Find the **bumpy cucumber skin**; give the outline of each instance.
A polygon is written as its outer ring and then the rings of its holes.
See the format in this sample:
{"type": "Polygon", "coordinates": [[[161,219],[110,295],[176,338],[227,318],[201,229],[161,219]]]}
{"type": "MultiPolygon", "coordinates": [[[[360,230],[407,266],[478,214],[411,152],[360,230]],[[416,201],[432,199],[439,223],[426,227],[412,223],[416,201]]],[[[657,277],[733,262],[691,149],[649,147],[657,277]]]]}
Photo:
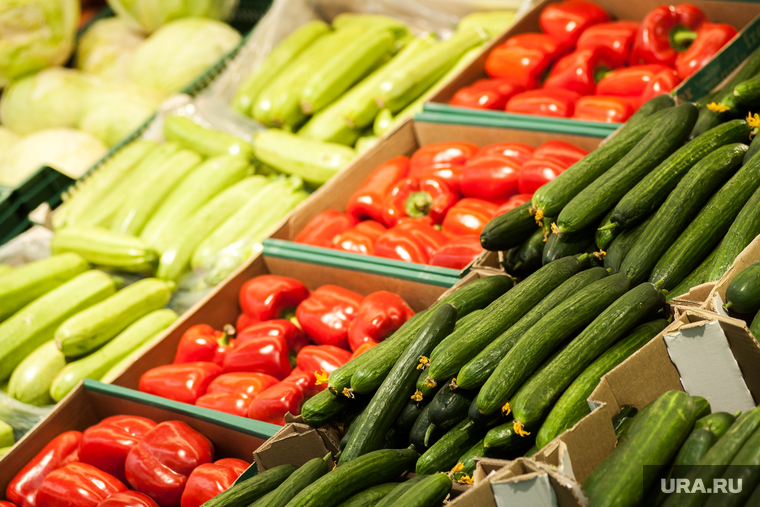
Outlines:
{"type": "MultiPolygon", "coordinates": [[[[722,478],[729,484],[757,484],[760,479],[760,431],[756,430],[745,443],[731,462],[730,465],[722,475],[722,478]]],[[[745,500],[749,498],[752,493],[750,488],[743,488],[740,492],[729,497],[727,502],[726,495],[716,492],[709,496],[704,507],[740,507],[745,505],[745,500]]]]}
{"type": "Polygon", "coordinates": [[[757,261],[752,264],[737,274],[730,283],[726,291],[726,307],[730,307],[734,311],[743,314],[753,314],[760,311],[760,261],[757,261]]]}
{"type": "Polygon", "coordinates": [[[618,273],[623,262],[627,254],[641,235],[646,229],[647,225],[652,219],[651,215],[649,218],[631,230],[621,232],[619,236],[613,240],[606,252],[603,263],[604,267],[614,274],[618,273]]]}
{"type": "Polygon", "coordinates": [[[372,487],[362,492],[358,493],[342,503],[337,507],[373,507],[399,485],[396,483],[388,483],[372,487]]]}
{"type": "Polygon", "coordinates": [[[695,422],[695,429],[706,428],[716,435],[717,438],[721,438],[728,430],[735,421],[736,417],[734,415],[724,412],[715,412],[699,419],[695,422]]]}
{"type": "Polygon", "coordinates": [[[480,440],[483,436],[481,430],[477,428],[473,422],[465,418],[428,449],[417,461],[416,468],[417,475],[424,475],[451,469],[456,463],[459,456],[480,440]]]}
{"type": "Polygon", "coordinates": [[[381,500],[375,507],[395,507],[399,498],[403,495],[412,487],[424,479],[424,476],[418,476],[400,483],[396,483],[396,487],[381,500]]]}
{"type": "Polygon", "coordinates": [[[622,231],[619,227],[610,229],[602,229],[607,226],[608,226],[612,223],[610,219],[614,209],[608,213],[601,222],[595,234],[594,239],[596,246],[601,250],[606,251],[612,243],[616,237],[620,235],[622,231]]]}
{"type": "Polygon", "coordinates": [[[561,237],[555,234],[551,234],[544,245],[542,256],[543,266],[567,256],[572,256],[586,252],[589,247],[595,245],[595,232],[591,230],[580,233],[573,238],[561,237]]]}
{"type": "Polygon", "coordinates": [[[311,398],[303,405],[301,414],[305,423],[313,427],[319,427],[332,421],[341,411],[347,407],[350,400],[342,396],[335,396],[326,389],[311,398]]]}
{"type": "Polygon", "coordinates": [[[400,505],[428,507],[440,505],[449,493],[453,483],[448,474],[444,473],[435,473],[426,478],[413,486],[402,495],[398,501],[400,505]]]}
{"type": "Polygon", "coordinates": [[[495,449],[503,452],[510,451],[514,451],[527,448],[534,443],[531,438],[527,438],[518,434],[514,430],[513,420],[508,422],[491,429],[490,429],[486,435],[484,444],[487,449],[495,449]]]}
{"type": "Polygon", "coordinates": [[[486,225],[481,233],[480,239],[481,245],[485,249],[491,251],[500,251],[520,246],[523,242],[529,239],[534,232],[537,226],[533,215],[531,212],[531,203],[527,202],[505,213],[494,218],[486,225]]]}
{"type": "Polygon", "coordinates": [[[329,468],[328,464],[330,453],[324,458],[315,458],[310,460],[301,466],[282,483],[261,507],[278,507],[287,503],[301,491],[308,486],[326,474],[329,468]]]}
{"type": "Polygon", "coordinates": [[[278,487],[298,469],[295,466],[287,464],[274,467],[258,474],[230,488],[214,497],[203,504],[206,507],[244,507],[259,499],[268,493],[274,490],[278,487]]]}

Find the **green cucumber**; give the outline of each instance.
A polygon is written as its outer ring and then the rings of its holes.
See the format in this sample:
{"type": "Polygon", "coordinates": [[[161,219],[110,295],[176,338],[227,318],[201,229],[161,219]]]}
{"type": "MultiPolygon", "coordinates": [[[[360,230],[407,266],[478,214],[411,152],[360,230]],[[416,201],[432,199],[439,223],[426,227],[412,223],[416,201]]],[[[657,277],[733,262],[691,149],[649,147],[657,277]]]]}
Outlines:
{"type": "Polygon", "coordinates": [[[629,189],[643,178],[681,146],[686,139],[697,117],[697,107],[691,103],[686,103],[667,110],[662,117],[630,151],[612,167],[576,195],[560,212],[557,222],[559,235],[576,232],[593,226],[627,193],[629,189]]]}
{"type": "Polygon", "coordinates": [[[417,461],[416,470],[417,475],[424,475],[442,471],[448,471],[457,463],[457,459],[483,437],[482,432],[473,422],[465,418],[431,446],[425,452],[417,461]]]}
{"type": "Polygon", "coordinates": [[[651,404],[650,409],[635,418],[628,431],[627,438],[621,442],[604,462],[596,468],[584,483],[583,488],[591,505],[639,505],[657,473],[644,473],[644,465],[663,468],[677,452],[681,445],[688,435],[694,422],[694,403],[692,397],[685,393],[677,391],[668,391],[651,404]]]}
{"type": "Polygon", "coordinates": [[[503,257],[501,261],[501,265],[505,271],[509,274],[514,272],[519,268],[517,265],[517,256],[521,247],[522,246],[511,248],[503,252],[503,257]]]}
{"type": "Polygon", "coordinates": [[[474,422],[477,427],[482,428],[488,428],[499,422],[501,417],[501,413],[493,415],[485,415],[479,410],[477,405],[478,399],[476,397],[471,404],[468,411],[468,417],[470,421],[474,422]]]}
{"type": "Polygon", "coordinates": [[[14,369],[9,381],[7,391],[10,396],[24,403],[37,406],[42,406],[54,403],[50,395],[50,387],[57,375],[66,365],[65,357],[58,349],[54,340],[50,340],[37,348],[30,354],[14,369]]]}
{"type": "Polygon", "coordinates": [[[613,208],[603,219],[596,230],[594,239],[597,247],[601,250],[606,251],[610,246],[617,236],[619,236],[622,231],[619,227],[608,227],[612,223],[610,219],[614,210],[613,208]]]}
{"type": "Polygon", "coordinates": [[[524,242],[517,251],[513,271],[509,273],[516,276],[527,276],[541,268],[544,248],[544,232],[540,229],[536,229],[529,239],[524,242]]]}
{"type": "Polygon", "coordinates": [[[286,504],[305,488],[328,473],[328,466],[331,456],[330,452],[323,458],[315,458],[308,461],[300,467],[293,473],[281,484],[277,488],[274,493],[261,507],[278,507],[286,504]]]}
{"type": "Polygon", "coordinates": [[[521,385],[546,359],[558,347],[569,337],[586,326],[615,301],[628,291],[630,285],[627,277],[623,273],[606,277],[585,287],[560,303],[529,329],[501,361],[481,390],[477,399],[478,410],[488,415],[498,413],[521,385]]]}
{"type": "Polygon", "coordinates": [[[760,336],[760,312],[758,312],[754,317],[750,325],[750,331],[754,337],[756,337],[760,336]]]}
{"type": "Polygon", "coordinates": [[[475,444],[461,456],[457,459],[457,464],[451,471],[460,470],[453,473],[453,478],[458,482],[469,483],[462,480],[469,477],[470,481],[477,466],[475,459],[481,457],[501,459],[514,455],[514,453],[506,453],[496,448],[485,448],[485,438],[479,441],[475,444]]]}
{"type": "MultiPolygon", "coordinates": [[[[484,319],[490,313],[489,306],[483,309],[476,310],[464,317],[458,320],[453,332],[447,337],[434,349],[429,358],[432,363],[441,353],[451,346],[455,345],[461,332],[463,333],[472,328],[484,319]]],[[[422,379],[422,386],[430,389],[430,383],[426,387],[424,383],[426,376],[422,379]]],[[[418,381],[418,388],[425,394],[425,390],[419,387],[421,381],[418,381]]],[[[431,385],[435,388],[435,383],[431,385]]]]}
{"type": "Polygon", "coordinates": [[[706,428],[716,435],[716,437],[720,438],[725,434],[735,421],[737,419],[734,415],[724,412],[716,412],[698,419],[695,423],[694,429],[706,428]]]}
{"type": "Polygon", "coordinates": [[[459,334],[455,344],[436,356],[428,371],[428,376],[437,382],[450,378],[498,336],[505,329],[511,326],[553,290],[583,268],[583,262],[575,257],[566,257],[541,268],[491,304],[487,310],[489,314],[484,320],[473,327],[459,334]]]}
{"type": "Polygon", "coordinates": [[[697,105],[701,107],[714,101],[716,97],[728,91],[732,91],[738,84],[747,80],[753,77],[760,72],[760,51],[754,50],[746,60],[743,66],[720,88],[714,92],[700,98],[696,101],[697,105]]]}
{"type": "MultiPolygon", "coordinates": [[[[416,450],[423,451],[429,448],[427,444],[432,445],[446,432],[443,429],[434,427],[431,431],[431,424],[429,418],[429,404],[423,408],[409,433],[409,440],[416,450]]],[[[444,386],[440,389],[446,389],[448,386],[444,386]]]]}
{"type": "Polygon", "coordinates": [[[648,224],[652,219],[651,215],[649,218],[631,230],[621,231],[620,235],[613,240],[606,252],[604,259],[604,267],[610,270],[612,274],[618,273],[623,262],[627,254],[647,227],[648,224]]]}
{"type": "Polygon", "coordinates": [[[205,157],[216,157],[226,155],[240,156],[247,161],[253,160],[253,148],[249,143],[233,135],[215,129],[204,127],[187,117],[173,114],[164,118],[163,133],[165,140],[175,142],[181,146],[205,157]]]}
{"type": "Polygon", "coordinates": [[[624,406],[616,416],[612,418],[613,427],[617,440],[620,441],[635,417],[639,411],[635,407],[629,406],[624,406]]]}
{"type": "Polygon", "coordinates": [[[349,400],[347,397],[333,395],[329,390],[325,389],[316,395],[306,401],[302,407],[301,414],[305,423],[313,427],[320,427],[334,420],[338,415],[342,411],[348,406],[349,400]]]}
{"type": "Polygon", "coordinates": [[[531,202],[527,202],[492,219],[486,225],[481,233],[480,238],[481,245],[485,250],[494,251],[501,251],[520,246],[533,235],[537,227],[535,219],[531,210],[531,202]]]}
{"type": "Polygon", "coordinates": [[[432,398],[429,396],[418,402],[412,399],[406,401],[401,411],[395,420],[392,428],[398,433],[408,435],[418,418],[423,409],[428,405],[432,398]]]}
{"type": "Polygon", "coordinates": [[[445,304],[436,309],[417,332],[414,339],[399,358],[373,397],[347,444],[341,451],[338,465],[343,465],[369,452],[380,448],[383,438],[388,432],[407,399],[415,391],[414,386],[417,376],[417,367],[420,363],[420,357],[428,356],[436,344],[452,331],[456,321],[457,312],[453,305],[445,304]]]}
{"type": "Polygon", "coordinates": [[[341,503],[338,507],[374,507],[386,496],[397,487],[397,483],[388,483],[375,486],[354,495],[347,500],[341,503]]]}
{"type": "MultiPolygon", "coordinates": [[[[725,481],[724,484],[736,485],[741,484],[754,485],[760,483],[760,430],[756,430],[744,444],[721,477],[725,481]]],[[[726,496],[725,491],[721,493],[715,492],[705,501],[705,507],[739,507],[743,506],[752,493],[752,488],[742,488],[739,492],[726,496]]]]}
{"type": "Polygon", "coordinates": [[[447,388],[441,389],[431,402],[428,416],[431,423],[439,427],[453,426],[467,416],[468,411],[473,399],[477,396],[477,391],[468,391],[460,388],[454,389],[448,385],[447,388]]]}
{"type": "Polygon", "coordinates": [[[536,428],[566,387],[592,362],[643,319],[663,306],[664,302],[664,295],[658,287],[648,282],[634,288],[616,300],[606,309],[541,370],[541,376],[537,373],[527,380],[510,401],[515,421],[527,428],[536,428]]]}
{"type": "Polygon", "coordinates": [[[75,253],[64,253],[26,264],[8,272],[0,275],[0,322],[4,320],[23,307],[36,299],[75,277],[88,269],[87,261],[75,253]]]}
{"type": "Polygon", "coordinates": [[[383,498],[377,505],[377,507],[395,507],[399,498],[403,495],[416,484],[423,480],[426,476],[417,476],[409,480],[397,484],[394,489],[383,498]]]}
{"type": "Polygon", "coordinates": [[[707,399],[699,396],[694,396],[696,408],[696,418],[699,419],[708,416],[711,412],[711,407],[707,399]]]}
{"type": "Polygon", "coordinates": [[[453,482],[451,477],[445,473],[434,473],[408,489],[398,500],[398,505],[402,505],[412,507],[434,507],[439,506],[450,492],[453,482]]]}
{"type": "Polygon", "coordinates": [[[573,426],[590,412],[587,400],[603,376],[648,342],[668,325],[667,320],[659,319],[638,326],[619,342],[611,347],[582,372],[563,393],[551,410],[536,436],[536,443],[541,448],[563,432],[573,426]]]}
{"type": "Polygon", "coordinates": [[[683,295],[689,292],[692,288],[713,280],[708,279],[718,253],[716,248],[707,258],[674,288],[668,291],[666,297],[666,301],[670,301],[676,297],[683,295]]]}
{"type": "Polygon", "coordinates": [[[737,104],[744,107],[756,107],[760,102],[760,77],[754,77],[754,78],[744,81],[736,85],[733,90],[734,99],[737,104]]]}
{"type": "Polygon", "coordinates": [[[737,274],[731,281],[726,291],[726,301],[725,308],[729,308],[736,312],[743,314],[753,314],[760,311],[760,261],[756,261],[737,274]]]}
{"type": "Polygon", "coordinates": [[[589,230],[578,234],[571,238],[569,236],[565,238],[552,233],[544,244],[542,255],[543,266],[565,257],[572,256],[586,252],[589,247],[594,245],[594,241],[595,231],[589,230]]]}
{"type": "Polygon", "coordinates": [[[276,489],[297,471],[297,467],[289,464],[280,465],[259,473],[248,479],[238,483],[202,504],[206,507],[245,507],[270,492],[276,489]]]}
{"type": "Polygon", "coordinates": [[[639,283],[647,279],[658,262],[673,244],[673,239],[689,228],[689,223],[697,212],[717,189],[735,173],[747,148],[744,144],[735,144],[720,148],[698,162],[680,182],[654,216],[626,256],[620,268],[621,272],[630,276],[633,283],[639,283]]]}
{"type": "Polygon", "coordinates": [[[393,449],[385,449],[370,452],[338,467],[304,489],[286,505],[290,507],[323,507],[329,505],[336,505],[357,493],[376,485],[382,484],[394,479],[412,467],[417,457],[417,453],[410,449],[397,450],[393,449]]]}
{"type": "Polygon", "coordinates": [[[692,166],[720,147],[735,143],[747,142],[751,129],[745,120],[734,120],[711,129],[677,150],[651,172],[642,179],[629,191],[625,195],[615,207],[610,218],[612,222],[625,229],[629,229],[640,223],[650,214],[658,209],[678,183],[690,170],[692,166]]]}
{"type": "Polygon", "coordinates": [[[421,370],[416,382],[416,390],[415,394],[418,394],[422,396],[424,400],[429,400],[436,393],[438,389],[438,385],[431,380],[433,379],[428,380],[427,374],[427,370],[421,370]]]}
{"type": "Polygon", "coordinates": [[[749,149],[745,155],[743,160],[743,164],[746,164],[760,149],[760,136],[756,136],[752,140],[749,145],[749,149]]]}
{"type": "Polygon", "coordinates": [[[712,197],[692,221],[690,226],[682,233],[656,265],[649,278],[654,282],[664,280],[663,288],[668,290],[674,287],[705,259],[726,233],[731,224],[745,204],[760,185],[760,156],[756,156],[745,165],[725,184],[712,197]]]}
{"type": "Polygon", "coordinates": [[[563,301],[584,287],[607,276],[607,271],[602,268],[591,268],[576,274],[564,282],[545,297],[517,322],[501,334],[475,357],[462,367],[456,376],[459,387],[465,389],[474,389],[483,385],[495,370],[501,360],[526,332],[546,314],[563,301]]]}
{"type": "Polygon", "coordinates": [[[516,451],[527,448],[534,444],[540,448],[538,442],[519,434],[515,430],[513,420],[489,430],[485,437],[484,445],[487,450],[495,449],[503,452],[512,451],[516,451]]]}
{"type": "MultiPolygon", "coordinates": [[[[357,417],[355,421],[350,425],[348,427],[340,441],[340,449],[344,449],[348,444],[352,437],[354,432],[361,426],[361,421],[363,416],[366,411],[368,404],[364,405],[360,413],[357,417]]],[[[336,460],[338,456],[337,455],[336,460]]]]}

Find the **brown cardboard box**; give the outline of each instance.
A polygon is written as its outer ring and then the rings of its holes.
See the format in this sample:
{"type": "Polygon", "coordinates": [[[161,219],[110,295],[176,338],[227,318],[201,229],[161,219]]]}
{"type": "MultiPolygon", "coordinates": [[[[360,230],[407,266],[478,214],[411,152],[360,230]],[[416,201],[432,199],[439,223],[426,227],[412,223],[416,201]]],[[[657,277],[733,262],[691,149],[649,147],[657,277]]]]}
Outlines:
{"type": "Polygon", "coordinates": [[[329,469],[333,469],[334,463],[333,459],[340,450],[340,437],[336,430],[329,427],[313,428],[299,420],[287,424],[272,437],[261,445],[254,453],[255,460],[260,471],[284,464],[290,464],[300,467],[308,461],[315,458],[323,458],[328,452],[332,455],[329,461],[329,469]]]}
{"type": "Polygon", "coordinates": [[[726,291],[731,282],[737,274],[750,265],[760,259],[760,236],[758,236],[738,255],[731,266],[723,276],[714,285],[709,294],[701,306],[703,308],[724,316],[728,316],[728,312],[722,307],[726,300],[726,291]]]}

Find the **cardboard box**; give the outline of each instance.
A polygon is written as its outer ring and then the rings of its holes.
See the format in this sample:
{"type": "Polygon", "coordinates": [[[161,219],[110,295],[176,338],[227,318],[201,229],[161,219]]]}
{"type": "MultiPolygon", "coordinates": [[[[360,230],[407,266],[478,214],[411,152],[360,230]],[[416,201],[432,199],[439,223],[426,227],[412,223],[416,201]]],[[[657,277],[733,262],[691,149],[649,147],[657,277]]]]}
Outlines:
{"type": "MultiPolygon", "coordinates": [[[[736,275],[747,267],[760,259],[760,236],[758,236],[738,255],[731,266],[721,278],[713,286],[701,307],[708,310],[723,316],[729,316],[729,313],[722,307],[726,300],[726,290],[736,275]]],[[[741,316],[752,318],[753,316],[741,316]]]]}
{"type": "Polygon", "coordinates": [[[274,435],[260,446],[254,453],[255,461],[261,471],[280,465],[289,464],[300,467],[309,460],[326,456],[328,452],[332,454],[329,463],[329,470],[334,467],[334,458],[340,450],[340,436],[336,430],[330,427],[313,428],[301,421],[300,416],[293,421],[287,424],[274,435]]]}

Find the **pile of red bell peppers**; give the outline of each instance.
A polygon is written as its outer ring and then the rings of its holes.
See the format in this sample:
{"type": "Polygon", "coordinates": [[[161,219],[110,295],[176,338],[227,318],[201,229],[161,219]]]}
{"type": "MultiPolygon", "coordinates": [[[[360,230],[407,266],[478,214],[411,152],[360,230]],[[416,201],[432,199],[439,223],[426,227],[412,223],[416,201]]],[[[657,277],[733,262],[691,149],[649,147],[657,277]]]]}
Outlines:
{"type": "Polygon", "coordinates": [[[117,415],[105,419],[82,432],[69,430],[50,441],[10,482],[6,491],[6,501],[0,501],[2,507],[198,507],[231,486],[250,464],[240,459],[227,458],[214,461],[214,446],[209,439],[182,421],[166,421],[159,423],[147,418],[130,415],[117,415]]]}
{"type": "Polygon", "coordinates": [[[533,192],[588,153],[573,144],[559,141],[550,141],[536,148],[523,143],[500,143],[480,148],[472,143],[452,142],[429,144],[417,150],[411,157],[400,156],[379,165],[366,179],[348,201],[345,214],[335,210],[327,210],[314,217],[294,239],[299,243],[410,262],[462,269],[483,251],[479,239],[482,229],[493,218],[531,199],[533,192]]]}
{"type": "Polygon", "coordinates": [[[195,325],[186,330],[180,340],[173,363],[153,368],[143,374],[139,383],[140,391],[178,401],[283,426],[285,414],[298,415],[304,401],[324,389],[326,376],[352,358],[364,352],[390,335],[415,313],[399,295],[382,290],[365,296],[335,285],[324,285],[311,292],[298,280],[276,275],[262,275],[247,281],[240,290],[239,301],[242,310],[235,327],[227,326],[223,332],[205,324],[195,325]]]}
{"type": "Polygon", "coordinates": [[[485,63],[485,70],[489,77],[457,91],[449,103],[461,107],[502,110],[513,113],[559,117],[602,122],[623,122],[645,102],[657,95],[671,91],[683,80],[701,68],[717,52],[737,34],[731,25],[710,23],[701,9],[689,4],[659,6],[647,14],[641,22],[623,20],[611,21],[610,16],[603,8],[587,0],[567,0],[546,6],[540,14],[539,23],[543,33],[526,33],[514,36],[492,50],[485,63]]]}

